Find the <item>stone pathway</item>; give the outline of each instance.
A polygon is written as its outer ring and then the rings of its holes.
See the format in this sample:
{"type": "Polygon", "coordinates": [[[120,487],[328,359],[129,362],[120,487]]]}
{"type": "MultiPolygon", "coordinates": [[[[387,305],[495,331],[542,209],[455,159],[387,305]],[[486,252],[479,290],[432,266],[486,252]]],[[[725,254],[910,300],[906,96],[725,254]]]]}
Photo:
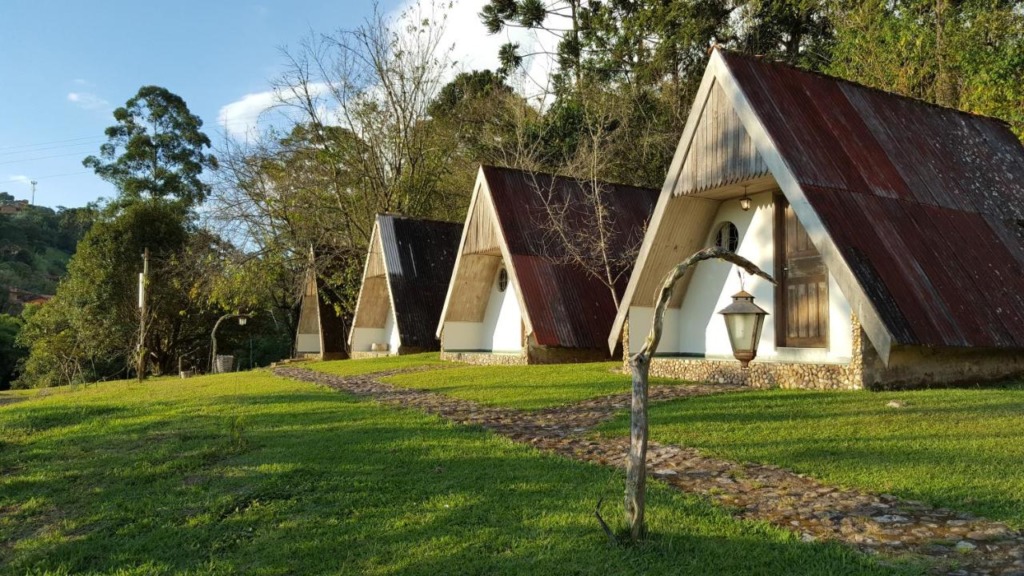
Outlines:
{"type": "MultiPolygon", "coordinates": [[[[844,542],[870,554],[923,556],[934,561],[935,572],[960,575],[1024,575],[1024,534],[1001,523],[890,496],[837,488],[775,466],[736,462],[704,456],[696,449],[651,443],[648,452],[649,474],[683,491],[701,494],[733,510],[736,517],[768,521],[799,533],[805,541],[828,539],[844,542]]],[[[624,468],[628,446],[627,438],[594,439],[586,437],[591,428],[630,406],[629,393],[597,398],[562,407],[533,412],[491,407],[422,390],[402,388],[380,382],[378,378],[404,371],[382,372],[364,376],[342,377],[295,367],[275,368],[276,375],[315,383],[362,396],[369,396],[385,404],[421,409],[460,424],[478,425],[514,440],[579,460],[624,468]]],[[[651,386],[650,397],[652,403],[676,398],[739,391],[744,387],[723,385],[651,386]]]]}

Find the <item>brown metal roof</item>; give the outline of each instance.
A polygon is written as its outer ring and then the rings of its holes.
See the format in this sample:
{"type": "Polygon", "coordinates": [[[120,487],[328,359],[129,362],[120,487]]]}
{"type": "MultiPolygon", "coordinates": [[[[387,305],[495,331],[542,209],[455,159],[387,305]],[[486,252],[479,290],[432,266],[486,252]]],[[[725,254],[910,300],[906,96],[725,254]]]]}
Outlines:
{"type": "Polygon", "coordinates": [[[723,52],[725,63],[842,256],[874,304],[897,344],[930,346],[1024,348],[1024,208],[1024,148],[1004,123],[995,119],[964,113],[782,65],[723,52]]]}
{"type": "MultiPolygon", "coordinates": [[[[617,311],[611,292],[605,284],[579,267],[559,262],[551,253],[545,207],[538,190],[550,191],[555,202],[583,203],[583,194],[593,186],[590,182],[510,169],[484,166],[483,171],[509,252],[536,341],[539,345],[575,348],[598,348],[604,345],[617,311]]],[[[642,236],[659,194],[657,190],[614,184],[602,184],[614,231],[612,242],[616,251],[642,236]]],[[[620,299],[628,280],[630,271],[626,270],[614,288],[620,299]]],[[[575,225],[580,227],[585,219],[581,217],[575,225]]]]}

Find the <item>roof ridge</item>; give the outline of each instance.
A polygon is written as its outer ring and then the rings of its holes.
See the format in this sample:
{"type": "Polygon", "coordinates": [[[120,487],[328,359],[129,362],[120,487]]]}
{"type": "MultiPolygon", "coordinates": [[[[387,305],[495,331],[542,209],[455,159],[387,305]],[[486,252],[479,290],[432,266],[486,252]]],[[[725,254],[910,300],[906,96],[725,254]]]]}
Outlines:
{"type": "Polygon", "coordinates": [[[720,51],[724,57],[736,58],[761,64],[789,69],[799,73],[805,74],[863,89],[883,95],[909,101],[913,103],[937,109],[941,111],[952,112],[974,118],[994,121],[1012,130],[1012,126],[1008,121],[1001,118],[968,111],[931,102],[915,97],[886,90],[856,81],[812,70],[805,69],[783,61],[772,59],[764,55],[752,55],[716,46],[712,49],[720,51]]]}
{"type": "Polygon", "coordinates": [[[387,217],[395,219],[415,221],[433,223],[462,225],[462,223],[445,220],[412,216],[396,213],[377,213],[375,217],[387,217]]]}
{"type": "MultiPolygon", "coordinates": [[[[539,175],[554,179],[559,179],[584,183],[588,183],[592,181],[568,175],[558,174],[537,170],[530,170],[504,166],[500,166],[488,164],[481,164],[480,167],[485,170],[500,170],[530,175],[539,175]]],[[[601,184],[616,187],[631,188],[650,191],[650,190],[659,191],[657,187],[640,186],[600,179],[595,179],[595,181],[601,184]]]]}

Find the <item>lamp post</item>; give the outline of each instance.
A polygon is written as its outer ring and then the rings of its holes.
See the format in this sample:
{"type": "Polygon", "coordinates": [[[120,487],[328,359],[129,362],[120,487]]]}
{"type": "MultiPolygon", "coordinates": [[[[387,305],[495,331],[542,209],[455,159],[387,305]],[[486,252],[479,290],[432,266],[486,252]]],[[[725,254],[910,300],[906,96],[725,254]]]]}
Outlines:
{"type": "Polygon", "coordinates": [[[238,318],[239,324],[241,326],[245,326],[251,315],[245,314],[225,314],[217,320],[211,333],[211,350],[210,373],[217,373],[216,359],[217,353],[217,346],[216,333],[222,321],[232,318],[238,318]]]}
{"type": "Polygon", "coordinates": [[[764,320],[769,313],[753,303],[754,296],[742,290],[732,296],[734,302],[718,312],[724,318],[730,342],[735,358],[741,362],[743,368],[747,367],[756,356],[764,320]]]}

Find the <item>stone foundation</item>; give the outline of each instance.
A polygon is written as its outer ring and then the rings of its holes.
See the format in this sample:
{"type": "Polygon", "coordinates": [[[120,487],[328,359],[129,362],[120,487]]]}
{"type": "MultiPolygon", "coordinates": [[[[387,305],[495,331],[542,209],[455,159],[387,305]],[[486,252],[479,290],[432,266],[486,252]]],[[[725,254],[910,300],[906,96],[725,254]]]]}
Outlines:
{"type": "Polygon", "coordinates": [[[580,349],[534,346],[529,346],[519,353],[495,353],[484,351],[441,351],[441,360],[455,361],[481,365],[530,365],[599,362],[608,360],[608,354],[602,349],[580,349]]]}
{"type": "Polygon", "coordinates": [[[451,352],[442,350],[440,356],[441,360],[467,363],[479,365],[528,365],[527,357],[523,354],[509,353],[475,352],[469,352],[455,351],[451,352]]]}
{"type": "Polygon", "coordinates": [[[365,359],[380,358],[389,356],[392,354],[388,351],[351,351],[351,359],[365,359]]]}
{"type": "MultiPolygon", "coordinates": [[[[654,357],[649,375],[693,381],[728,384],[743,384],[758,388],[846,389],[892,389],[974,385],[1024,377],[1024,351],[973,349],[933,349],[918,346],[895,348],[891,351],[888,366],[884,365],[854,316],[852,323],[853,335],[852,360],[845,364],[816,364],[755,360],[744,370],[738,361],[730,359],[715,359],[654,357]]],[[[623,331],[624,349],[628,350],[628,320],[623,331]]],[[[628,358],[624,356],[624,368],[629,371],[628,358]]]]}
{"type": "Polygon", "coordinates": [[[651,364],[650,375],[692,381],[722,384],[743,384],[758,388],[839,389],[858,389],[863,387],[862,375],[849,364],[812,364],[761,362],[754,361],[745,370],[736,360],[720,360],[661,358],[656,357],[651,364]]]}
{"type": "MultiPolygon", "coordinates": [[[[675,357],[655,357],[651,362],[650,375],[683,380],[724,384],[742,384],[758,388],[818,389],[822,390],[845,389],[862,389],[865,385],[864,352],[873,353],[856,317],[852,321],[853,337],[853,356],[849,363],[823,364],[764,361],[756,359],[746,368],[742,367],[739,361],[730,359],[710,359],[675,357]]],[[[629,350],[628,320],[623,331],[623,350],[629,350]]],[[[624,366],[628,370],[628,357],[624,355],[624,366]]]]}

